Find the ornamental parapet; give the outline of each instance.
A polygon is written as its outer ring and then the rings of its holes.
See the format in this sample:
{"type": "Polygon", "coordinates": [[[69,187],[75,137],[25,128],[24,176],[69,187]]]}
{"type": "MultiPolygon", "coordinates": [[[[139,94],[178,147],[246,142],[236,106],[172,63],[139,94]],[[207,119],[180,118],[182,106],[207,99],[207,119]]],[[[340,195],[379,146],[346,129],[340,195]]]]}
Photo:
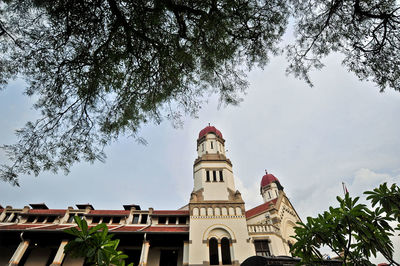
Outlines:
{"type": "Polygon", "coordinates": [[[276,234],[281,235],[280,229],[277,227],[273,225],[269,224],[248,224],[247,226],[249,234],[250,235],[255,235],[259,234],[272,233],[276,234]]]}

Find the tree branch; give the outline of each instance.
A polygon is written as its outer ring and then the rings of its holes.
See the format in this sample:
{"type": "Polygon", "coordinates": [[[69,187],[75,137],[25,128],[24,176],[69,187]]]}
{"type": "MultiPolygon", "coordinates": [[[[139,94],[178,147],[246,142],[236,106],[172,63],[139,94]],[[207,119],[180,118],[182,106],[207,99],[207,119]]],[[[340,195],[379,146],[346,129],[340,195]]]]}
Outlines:
{"type": "Polygon", "coordinates": [[[119,9],[115,0],[107,0],[108,3],[110,7],[112,14],[116,17],[116,21],[122,26],[126,35],[126,37],[125,37],[127,49],[128,51],[132,51],[131,35],[131,31],[128,23],[126,19],[119,9]]]}

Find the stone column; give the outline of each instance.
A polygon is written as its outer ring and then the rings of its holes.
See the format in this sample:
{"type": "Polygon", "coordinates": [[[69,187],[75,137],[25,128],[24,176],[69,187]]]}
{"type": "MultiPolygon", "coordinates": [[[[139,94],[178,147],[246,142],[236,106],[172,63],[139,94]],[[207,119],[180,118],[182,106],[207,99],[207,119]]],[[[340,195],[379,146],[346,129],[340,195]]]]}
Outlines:
{"type": "Polygon", "coordinates": [[[29,240],[27,240],[20,242],[20,243],[13,255],[9,262],[9,266],[13,266],[18,265],[24,254],[29,245],[29,240]]]}
{"type": "Polygon", "coordinates": [[[189,241],[184,241],[183,252],[183,266],[185,266],[189,265],[189,241]]]}
{"type": "Polygon", "coordinates": [[[143,243],[142,247],[140,260],[139,262],[139,266],[145,266],[147,265],[148,255],[150,247],[150,242],[148,240],[144,240],[143,243]]]}
{"type": "Polygon", "coordinates": [[[218,253],[219,265],[222,265],[222,255],[221,244],[221,240],[218,240],[218,253]]]}
{"type": "Polygon", "coordinates": [[[231,258],[231,262],[233,263],[235,259],[234,254],[234,250],[232,241],[230,238],[229,242],[230,254],[231,258]]]}
{"type": "Polygon", "coordinates": [[[64,247],[67,245],[68,241],[69,240],[62,240],[62,241],[59,247],[52,263],[51,266],[61,265],[65,255],[64,251],[64,247]]]}

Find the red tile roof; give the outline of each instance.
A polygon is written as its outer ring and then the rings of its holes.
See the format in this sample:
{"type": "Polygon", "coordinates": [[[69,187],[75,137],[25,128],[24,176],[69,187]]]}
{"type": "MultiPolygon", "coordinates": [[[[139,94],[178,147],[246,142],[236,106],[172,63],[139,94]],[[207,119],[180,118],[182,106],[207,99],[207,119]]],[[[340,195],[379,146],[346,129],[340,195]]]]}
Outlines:
{"type": "Polygon", "coordinates": [[[29,209],[28,213],[30,214],[34,214],[51,215],[65,215],[66,211],[65,209],[29,209]]]}
{"type": "Polygon", "coordinates": [[[249,218],[266,211],[270,209],[270,204],[274,204],[275,205],[277,201],[277,197],[276,199],[274,199],[258,206],[247,211],[246,212],[246,218],[249,218]]]}
{"type": "Polygon", "coordinates": [[[182,215],[186,216],[187,215],[188,217],[189,213],[189,210],[154,210],[153,213],[153,215],[182,215]]]}
{"type": "MultiPolygon", "coordinates": [[[[108,225],[109,230],[112,232],[171,232],[189,232],[189,226],[152,226],[148,227],[144,226],[116,225],[108,225]],[[145,228],[144,230],[140,231],[138,230],[145,228]]],[[[6,225],[0,226],[0,231],[16,230],[18,231],[33,230],[60,231],[67,228],[76,227],[76,226],[69,225],[63,224],[65,225],[49,224],[13,224],[11,225],[6,225]]],[[[90,229],[95,226],[89,226],[90,229]]]]}
{"type": "Polygon", "coordinates": [[[87,215],[100,215],[117,216],[127,216],[131,213],[130,212],[129,210],[90,210],[89,214],[87,215]]]}

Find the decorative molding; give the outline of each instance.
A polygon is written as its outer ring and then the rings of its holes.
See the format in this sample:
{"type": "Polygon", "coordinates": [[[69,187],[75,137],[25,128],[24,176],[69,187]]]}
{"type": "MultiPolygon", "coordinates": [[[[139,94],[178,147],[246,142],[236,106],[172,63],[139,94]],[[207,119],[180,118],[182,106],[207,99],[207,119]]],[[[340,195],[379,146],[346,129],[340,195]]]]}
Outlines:
{"type": "Polygon", "coordinates": [[[245,216],[244,215],[238,216],[234,215],[236,216],[231,216],[227,215],[229,216],[190,216],[190,218],[195,219],[232,219],[241,218],[245,218],[245,216]]]}
{"type": "Polygon", "coordinates": [[[236,240],[236,236],[234,232],[230,227],[225,224],[214,224],[210,226],[204,231],[202,239],[204,240],[208,239],[208,237],[211,231],[215,229],[222,229],[226,231],[227,231],[230,236],[230,239],[235,240],[236,240]]]}

